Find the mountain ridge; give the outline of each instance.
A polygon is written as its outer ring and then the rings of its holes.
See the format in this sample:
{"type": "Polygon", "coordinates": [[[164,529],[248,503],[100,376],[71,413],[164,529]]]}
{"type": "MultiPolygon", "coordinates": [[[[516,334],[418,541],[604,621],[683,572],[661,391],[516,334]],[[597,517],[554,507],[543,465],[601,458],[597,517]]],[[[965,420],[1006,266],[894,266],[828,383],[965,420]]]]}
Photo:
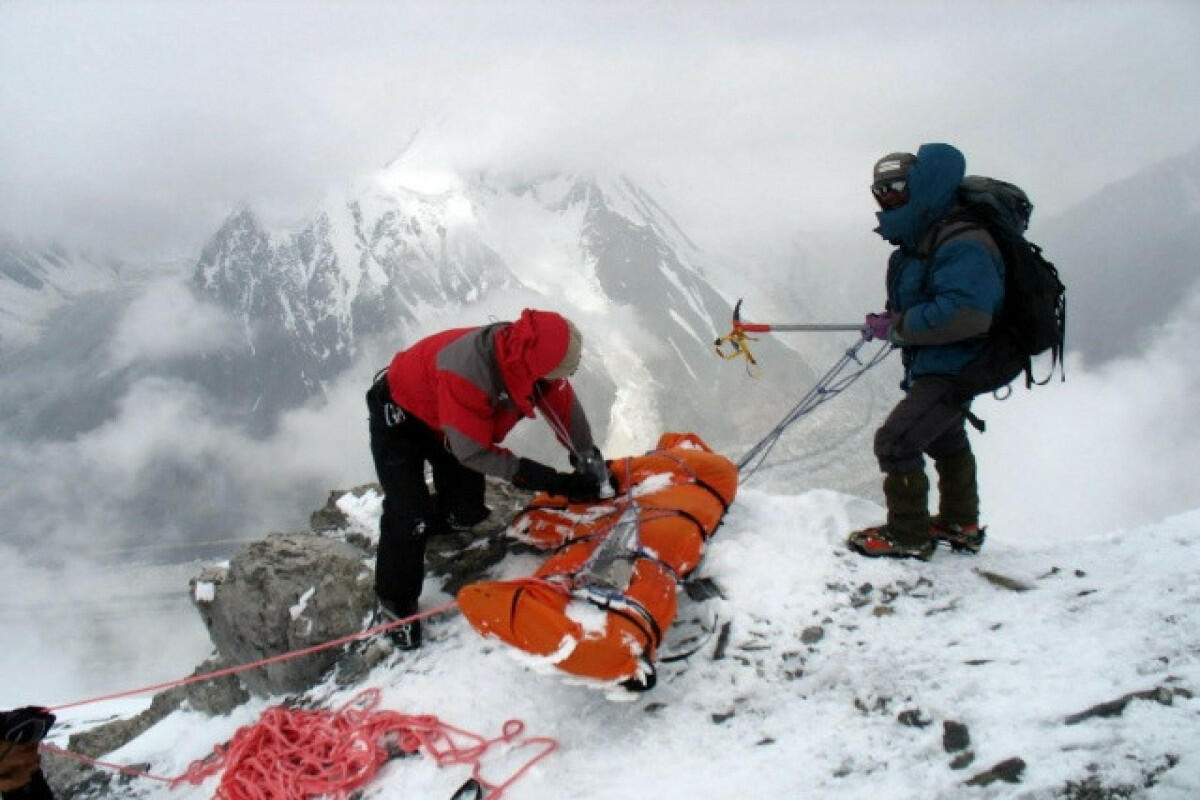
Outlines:
{"type": "Polygon", "coordinates": [[[1195,269],[1195,254],[1200,251],[1200,146],[1107,186],[1078,205],[1041,223],[1035,218],[1029,237],[1045,246],[1047,257],[1056,264],[1067,286],[1068,318],[1067,345],[1095,364],[1135,354],[1155,331],[1157,326],[1200,288],[1195,269]]]}
{"type": "MultiPolygon", "coordinates": [[[[395,183],[396,176],[384,173],[360,184],[344,197],[330,197],[308,221],[287,231],[266,231],[248,209],[234,213],[206,246],[193,274],[194,289],[239,318],[247,339],[243,356],[229,355],[227,372],[245,372],[248,359],[294,362],[306,380],[290,389],[314,394],[345,370],[372,337],[387,337],[399,347],[428,331],[424,321],[443,312],[480,305],[513,306],[512,298],[538,296],[569,315],[577,313],[590,349],[602,356],[586,370],[599,379],[600,389],[584,388],[583,395],[613,394],[620,362],[648,377],[634,390],[649,394],[659,408],[672,387],[689,385],[699,389],[671,401],[682,407],[681,426],[721,417],[720,386],[730,384],[715,369],[709,342],[726,322],[729,305],[704,277],[694,245],[649,195],[623,176],[604,186],[597,178],[561,175],[502,183],[483,177],[444,179],[439,192],[419,192],[395,183]],[[596,317],[620,312],[636,324],[631,334],[603,330],[596,317]]],[[[812,375],[808,369],[779,371],[802,379],[812,375]]],[[[762,345],[775,353],[776,343],[762,345]]]]}

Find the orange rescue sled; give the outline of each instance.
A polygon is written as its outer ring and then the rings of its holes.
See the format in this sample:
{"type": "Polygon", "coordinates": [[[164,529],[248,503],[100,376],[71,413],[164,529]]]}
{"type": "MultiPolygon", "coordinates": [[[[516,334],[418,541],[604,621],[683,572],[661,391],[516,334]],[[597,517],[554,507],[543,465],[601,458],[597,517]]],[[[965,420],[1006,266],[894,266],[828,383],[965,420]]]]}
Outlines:
{"type": "Polygon", "coordinates": [[[572,675],[644,689],[654,684],[654,660],[664,634],[676,615],[676,585],[698,565],[706,542],[720,523],[737,490],[738,468],[693,434],[666,433],[652,452],[611,462],[612,471],[619,484],[619,493],[611,500],[569,505],[564,499],[541,494],[510,523],[509,535],[554,552],[531,578],[470,584],[459,591],[458,603],[467,620],[483,636],[493,636],[572,675]]]}

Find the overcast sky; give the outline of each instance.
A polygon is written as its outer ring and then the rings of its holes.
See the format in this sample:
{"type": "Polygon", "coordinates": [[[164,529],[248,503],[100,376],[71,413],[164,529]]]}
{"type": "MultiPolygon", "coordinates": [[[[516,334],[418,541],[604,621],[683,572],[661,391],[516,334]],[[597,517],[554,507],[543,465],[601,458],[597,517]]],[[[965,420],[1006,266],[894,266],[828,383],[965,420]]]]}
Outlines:
{"type": "Polygon", "coordinates": [[[928,3],[740,2],[389,2],[385,3],[57,2],[0,2],[0,230],[32,238],[55,236],[131,256],[192,256],[229,210],[247,202],[278,225],[296,221],[325,194],[392,160],[420,128],[415,155],[435,166],[500,170],[556,167],[620,170],[641,181],[706,244],[799,233],[833,224],[859,224],[873,210],[865,189],[876,156],[931,140],[951,141],[966,150],[970,171],[1002,175],[1027,187],[1045,214],[1061,210],[1106,184],[1200,143],[1200,4],[1193,2],[928,3]]]}

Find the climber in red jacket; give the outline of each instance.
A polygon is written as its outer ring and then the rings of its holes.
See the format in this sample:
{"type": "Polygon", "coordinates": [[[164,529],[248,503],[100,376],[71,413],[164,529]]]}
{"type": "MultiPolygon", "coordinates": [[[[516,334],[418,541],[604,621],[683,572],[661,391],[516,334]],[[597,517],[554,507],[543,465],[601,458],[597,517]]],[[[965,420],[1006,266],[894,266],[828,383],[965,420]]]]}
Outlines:
{"type": "MultiPolygon", "coordinates": [[[[491,513],[484,502],[484,475],[494,475],[522,488],[584,500],[598,497],[610,481],[606,464],[593,441],[589,423],[567,379],[579,365],[582,338],[573,323],[555,312],[526,309],[515,322],[500,322],[479,327],[453,329],[434,334],[397,353],[386,370],[381,371],[367,394],[372,454],[384,497],[376,564],[375,591],[384,615],[398,620],[415,614],[424,576],[425,539],[448,528],[466,529],[484,520],[491,513]],[[569,453],[575,472],[565,473],[497,446],[522,418],[533,418],[539,410],[569,453]],[[431,466],[435,493],[431,495],[425,481],[425,463],[431,466]]],[[[419,647],[422,633],[418,619],[392,629],[392,639],[404,650],[419,647]]]]}

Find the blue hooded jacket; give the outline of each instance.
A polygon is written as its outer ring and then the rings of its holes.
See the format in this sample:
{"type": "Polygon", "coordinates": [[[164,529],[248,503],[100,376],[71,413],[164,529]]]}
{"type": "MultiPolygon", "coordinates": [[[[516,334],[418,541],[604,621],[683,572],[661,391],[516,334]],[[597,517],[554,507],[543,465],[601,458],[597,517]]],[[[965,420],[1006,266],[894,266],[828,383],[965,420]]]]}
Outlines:
{"type": "Polygon", "coordinates": [[[965,159],[961,152],[948,144],[922,144],[907,174],[909,199],[902,207],[877,213],[879,236],[898,247],[889,257],[887,277],[887,309],[903,314],[893,331],[893,340],[902,347],[906,373],[903,385],[906,389],[914,378],[929,374],[956,375],[981,352],[984,338],[1004,299],[1004,263],[994,242],[986,232],[973,226],[937,247],[932,257],[927,256],[935,237],[941,241],[954,223],[940,224],[957,207],[956,193],[965,173],[965,159]]]}

